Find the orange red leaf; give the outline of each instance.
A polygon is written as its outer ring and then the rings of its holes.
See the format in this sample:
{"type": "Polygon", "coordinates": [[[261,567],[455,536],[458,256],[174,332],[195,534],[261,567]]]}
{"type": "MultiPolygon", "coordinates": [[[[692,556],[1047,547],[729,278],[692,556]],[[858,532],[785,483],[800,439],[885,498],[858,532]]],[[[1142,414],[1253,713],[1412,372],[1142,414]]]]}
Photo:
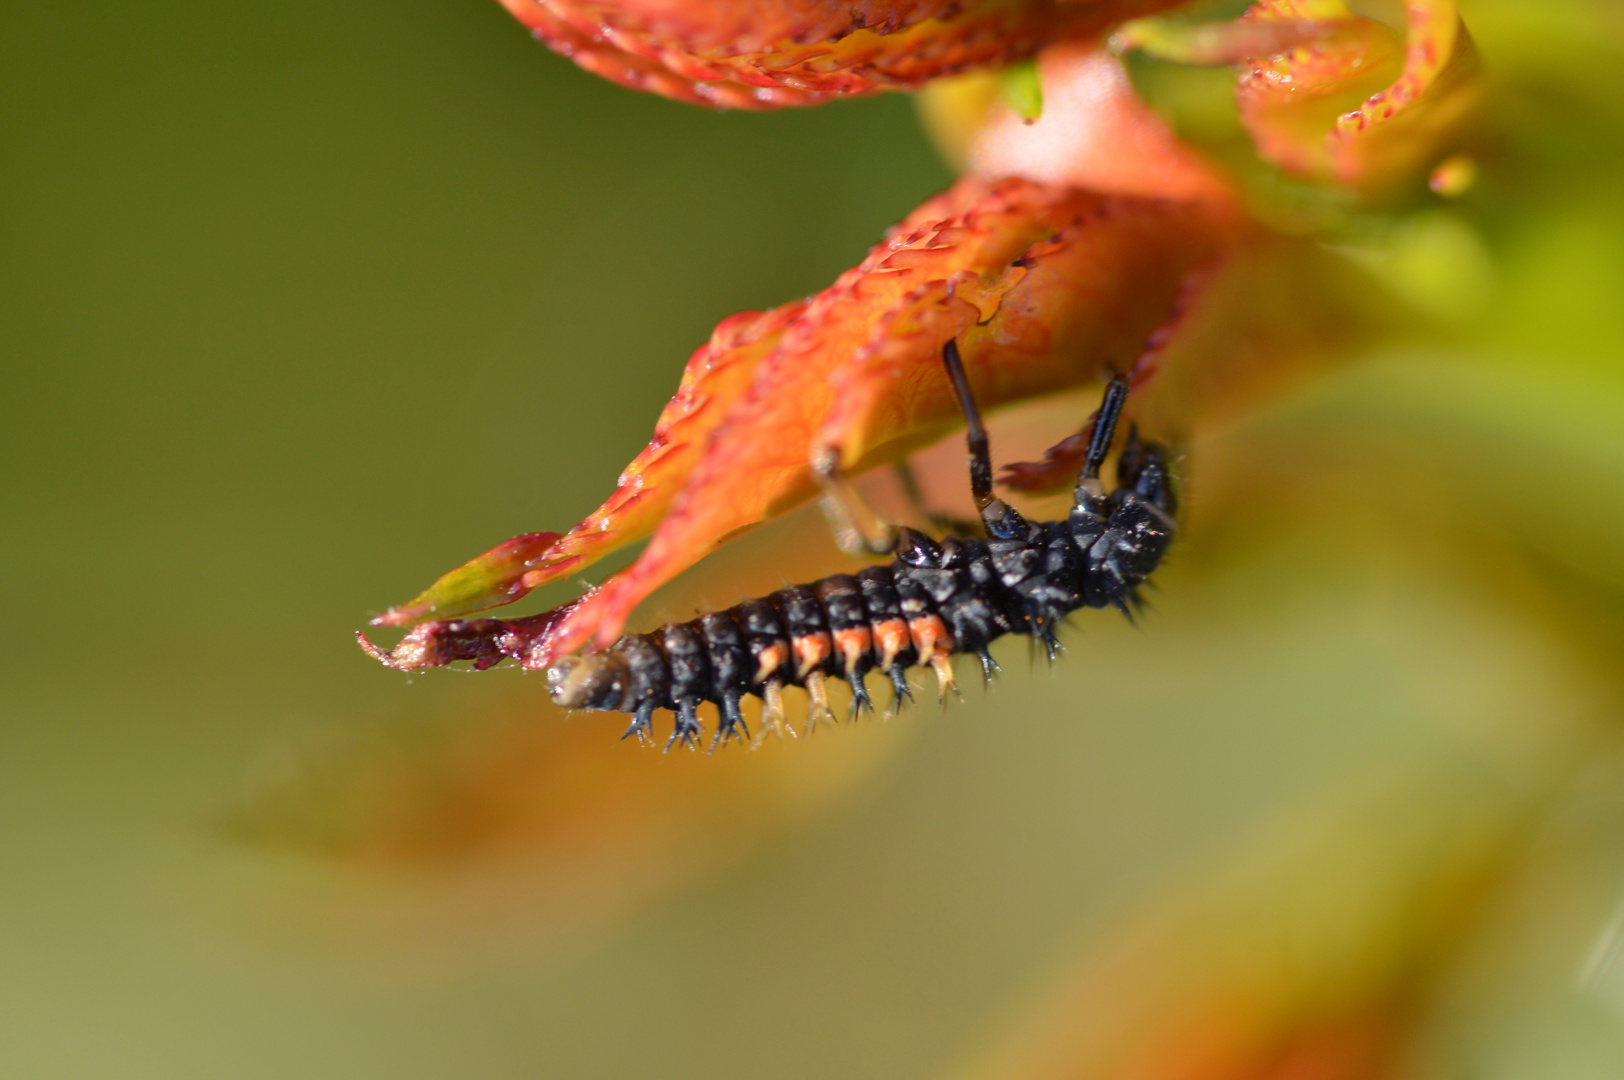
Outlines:
{"type": "Polygon", "coordinates": [[[729,108],[762,109],[815,104],[834,98],[917,86],[933,78],[977,68],[998,67],[1030,55],[1050,41],[1095,37],[1116,22],[1170,6],[1175,0],[856,0],[841,2],[793,0],[710,0],[501,0],[511,13],[547,45],[586,69],[623,85],[687,102],[729,108]]]}
{"type": "MultiPolygon", "coordinates": [[[[1226,209],[1200,204],[1108,196],[1025,180],[969,178],[919,208],[857,266],[816,297],[728,322],[694,357],[651,442],[605,505],[529,565],[509,594],[577,570],[609,550],[654,531],[647,548],[631,566],[566,609],[522,621],[439,622],[415,629],[392,653],[373,652],[392,666],[414,668],[467,658],[482,667],[508,656],[534,667],[586,645],[613,642],[637,603],[730,538],[814,495],[813,460],[833,460],[852,473],[898,457],[951,431],[962,419],[939,359],[944,342],[956,338],[979,400],[989,408],[1097,380],[1106,370],[1131,371],[1158,327],[1171,318],[1190,273],[1226,247],[1236,224],[1226,209]]],[[[403,623],[423,609],[414,604],[380,620],[403,623]]]]}
{"type": "Polygon", "coordinates": [[[810,497],[816,491],[811,462],[832,455],[851,472],[888,461],[944,434],[959,422],[958,406],[940,366],[941,346],[956,337],[979,400],[988,408],[1097,379],[1107,368],[1131,369],[1149,335],[1168,316],[1184,276],[1220,248],[1220,231],[1205,210],[1191,205],[1120,199],[1022,181],[965,181],[917,213],[892,240],[810,303],[758,370],[752,385],[716,431],[678,499],[637,562],[584,600],[558,628],[553,646],[559,652],[612,642],[639,601],[731,536],[810,497]]]}

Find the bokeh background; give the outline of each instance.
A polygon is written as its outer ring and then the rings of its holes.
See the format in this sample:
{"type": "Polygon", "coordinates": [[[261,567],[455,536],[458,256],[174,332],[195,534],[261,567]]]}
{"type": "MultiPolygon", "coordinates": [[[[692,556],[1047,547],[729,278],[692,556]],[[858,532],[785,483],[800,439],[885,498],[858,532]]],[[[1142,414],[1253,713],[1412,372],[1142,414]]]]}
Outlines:
{"type": "MultiPolygon", "coordinates": [[[[1418,327],[1190,447],[1188,529],[1143,625],[1081,618],[1052,673],[1004,643],[1005,679],[941,716],[933,705],[756,752],[663,757],[619,743],[617,719],[558,714],[533,675],[385,672],[353,647],[352,629],[453,565],[517,532],[566,526],[594,507],[642,443],[687,354],[721,317],[819,289],[949,175],[901,95],[777,115],[716,115],[615,89],[541,50],[496,4],[440,0],[228,6],[183,0],[163,5],[5,4],[0,20],[0,576],[0,1076],[125,1078],[1103,1076],[1601,1078],[1624,1070],[1624,197],[1624,19],[1606,0],[1463,5],[1498,84],[1483,180],[1465,199],[1392,217],[1359,253],[1418,327]]],[[[801,513],[755,534],[658,601],[673,615],[838,565],[819,518],[801,513]]]]}

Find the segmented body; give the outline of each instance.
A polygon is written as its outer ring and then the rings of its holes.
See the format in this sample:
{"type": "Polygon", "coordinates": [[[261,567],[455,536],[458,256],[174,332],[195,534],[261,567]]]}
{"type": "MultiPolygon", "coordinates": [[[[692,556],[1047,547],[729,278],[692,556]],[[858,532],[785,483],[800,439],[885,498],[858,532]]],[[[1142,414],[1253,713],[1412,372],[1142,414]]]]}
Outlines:
{"type": "Polygon", "coordinates": [[[1134,437],[1119,455],[1117,488],[1107,495],[1097,480],[1082,481],[1067,519],[1032,523],[998,499],[981,512],[988,537],[949,536],[939,542],[912,529],[901,529],[893,561],[793,587],[645,634],[627,634],[604,652],[566,658],[548,669],[551,695],[561,706],[632,713],[628,736],[649,737],[656,709],[671,709],[676,719],[667,747],[679,741],[696,744],[702,732],[696,709],[706,701],[717,705],[720,719],[712,745],[747,735],[740,701],[747,695],[762,697],[764,723],[783,724],[782,689],[793,685],[807,690],[814,716],[828,713],[826,679],[841,678],[852,688],[854,712],[873,708],[864,678],[875,671],[889,678],[898,703],[911,697],[907,673],[914,666],[933,667],[944,691],[952,684],[951,656],[975,653],[989,674],[994,667],[987,645],[1008,633],[1028,635],[1042,641],[1053,656],[1059,622],[1076,609],[1115,607],[1130,615],[1139,603],[1139,587],[1157,567],[1174,535],[1175,498],[1161,447],[1134,437]]]}

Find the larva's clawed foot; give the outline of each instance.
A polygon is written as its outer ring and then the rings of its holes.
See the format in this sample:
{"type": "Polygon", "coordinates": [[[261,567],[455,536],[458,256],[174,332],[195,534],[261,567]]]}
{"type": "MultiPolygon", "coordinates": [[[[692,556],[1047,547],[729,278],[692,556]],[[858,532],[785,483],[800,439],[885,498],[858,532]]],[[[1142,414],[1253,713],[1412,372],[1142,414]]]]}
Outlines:
{"type": "Polygon", "coordinates": [[[908,680],[906,668],[900,663],[894,663],[887,671],[893,690],[893,700],[887,713],[887,717],[900,714],[904,703],[912,704],[914,699],[911,687],[908,680]]]}
{"type": "Polygon", "coordinates": [[[865,712],[873,714],[875,710],[873,701],[868,691],[862,675],[854,672],[847,677],[852,690],[853,697],[850,717],[855,720],[865,712]]]}
{"type": "Polygon", "coordinates": [[[723,746],[732,739],[737,739],[741,745],[751,745],[750,734],[743,715],[740,703],[741,695],[736,691],[725,696],[721,704],[721,717],[717,730],[713,736],[709,750],[712,754],[719,746],[723,746]]]}
{"type": "Polygon", "coordinates": [[[635,737],[640,745],[649,745],[653,743],[653,729],[652,722],[654,706],[650,704],[640,707],[637,711],[632,722],[622,737],[622,741],[629,738],[635,737]]]}
{"type": "Polygon", "coordinates": [[[665,752],[669,752],[671,748],[680,742],[697,751],[703,731],[697,716],[697,701],[685,700],[677,708],[673,731],[665,746],[665,752]]]}
{"type": "Polygon", "coordinates": [[[742,723],[735,725],[720,725],[714,734],[707,752],[712,754],[720,747],[724,746],[731,740],[737,740],[741,746],[753,747],[754,741],[746,725],[742,723]]]}
{"type": "Polygon", "coordinates": [[[980,663],[982,671],[984,688],[990,685],[994,676],[1002,671],[1001,667],[991,655],[987,647],[983,645],[977,649],[975,653],[980,663]]]}
{"type": "Polygon", "coordinates": [[[829,705],[826,676],[821,671],[813,671],[806,676],[805,685],[809,703],[805,730],[809,735],[820,722],[826,722],[833,726],[838,720],[829,705]]]}
{"type": "Polygon", "coordinates": [[[752,743],[752,749],[760,747],[769,729],[781,739],[787,734],[790,738],[798,737],[795,728],[788,722],[782,697],[783,683],[776,679],[771,679],[765,683],[762,693],[763,702],[760,727],[752,743]]]}
{"type": "Polygon", "coordinates": [[[1042,626],[1036,638],[1044,647],[1047,661],[1052,666],[1057,658],[1064,652],[1064,648],[1057,635],[1055,621],[1050,621],[1042,626]]]}

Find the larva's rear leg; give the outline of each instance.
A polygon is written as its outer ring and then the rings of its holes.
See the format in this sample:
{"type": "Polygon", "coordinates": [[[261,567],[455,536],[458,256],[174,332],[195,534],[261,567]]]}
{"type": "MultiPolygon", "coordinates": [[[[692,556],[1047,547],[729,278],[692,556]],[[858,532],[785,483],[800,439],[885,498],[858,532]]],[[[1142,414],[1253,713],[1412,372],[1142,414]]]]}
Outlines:
{"type": "Polygon", "coordinates": [[[698,630],[689,624],[669,624],[656,631],[653,636],[667,659],[670,682],[670,702],[675,718],[672,734],[665,745],[667,752],[680,741],[697,750],[702,730],[697,714],[698,705],[707,698],[710,686],[710,665],[703,640],[698,630]]]}
{"type": "Polygon", "coordinates": [[[737,739],[741,745],[750,745],[753,741],[743,715],[741,704],[741,695],[736,691],[730,691],[724,694],[720,707],[721,719],[711,742],[710,751],[714,752],[719,746],[724,745],[731,739],[737,739]]]}
{"type": "Polygon", "coordinates": [[[743,744],[750,741],[740,702],[750,686],[750,678],[754,666],[744,630],[731,614],[711,612],[700,616],[693,624],[703,643],[709,662],[710,698],[718,704],[720,717],[711,745],[711,752],[735,737],[743,744]]]}

